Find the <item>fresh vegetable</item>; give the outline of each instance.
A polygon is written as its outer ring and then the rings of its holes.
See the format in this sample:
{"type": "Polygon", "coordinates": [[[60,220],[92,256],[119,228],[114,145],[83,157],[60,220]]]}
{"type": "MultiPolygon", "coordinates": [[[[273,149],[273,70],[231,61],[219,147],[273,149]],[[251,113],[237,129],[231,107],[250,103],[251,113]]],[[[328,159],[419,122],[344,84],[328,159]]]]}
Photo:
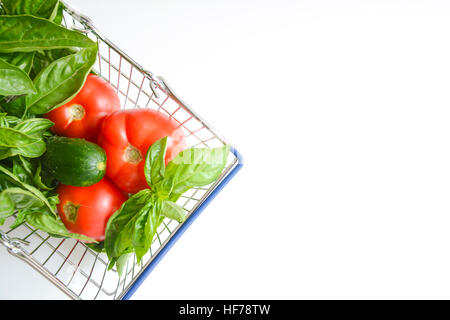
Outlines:
{"type": "Polygon", "coordinates": [[[34,52],[30,53],[2,53],[0,54],[0,58],[6,62],[17,67],[23,71],[27,74],[29,74],[31,70],[33,64],[34,56],[34,52]]]}
{"type": "Polygon", "coordinates": [[[32,15],[45,18],[50,18],[54,12],[58,10],[60,3],[58,0],[35,0],[31,1],[15,0],[2,0],[3,7],[6,11],[6,14],[11,15],[29,14],[32,15]]]}
{"type": "Polygon", "coordinates": [[[79,187],[69,186],[61,184],[57,190],[60,201],[58,205],[58,210],[60,217],[64,224],[70,232],[82,234],[99,241],[104,240],[106,226],[108,220],[113,213],[127,200],[127,196],[111,182],[106,177],[99,182],[89,187],[79,187]]]}
{"type": "Polygon", "coordinates": [[[76,53],[59,59],[53,62],[36,76],[34,83],[38,91],[36,94],[31,94],[26,97],[26,111],[28,110],[34,114],[43,114],[54,109],[70,100],[81,88],[92,66],[96,60],[96,48],[85,48],[76,53]]]}
{"type": "Polygon", "coordinates": [[[221,174],[226,164],[229,151],[229,146],[211,149],[202,149],[192,148],[183,151],[165,166],[165,161],[169,138],[165,137],[152,144],[146,155],[144,171],[147,184],[149,188],[142,190],[130,197],[108,221],[104,243],[105,250],[111,262],[110,269],[124,255],[135,251],[138,263],[148,251],[157,229],[166,217],[182,222],[185,220],[186,214],[185,210],[175,203],[181,194],[193,187],[205,186],[215,181],[221,174]]]}
{"type": "Polygon", "coordinates": [[[77,47],[80,48],[91,48],[97,44],[78,31],[70,30],[56,24],[46,19],[29,15],[20,15],[12,16],[4,15],[0,17],[0,52],[31,52],[45,50],[77,47]]]}
{"type": "Polygon", "coordinates": [[[96,142],[101,125],[106,116],[120,109],[120,101],[116,92],[110,84],[98,76],[90,74],[87,78],[82,90],[69,102],[45,115],[45,117],[56,124],[51,130],[57,134],[68,137],[81,138],[94,142],[96,142]]]}
{"type": "Polygon", "coordinates": [[[104,177],[106,169],[106,155],[104,150],[96,144],[87,141],[83,139],[53,136],[47,140],[47,150],[44,156],[44,165],[48,172],[52,174],[57,180],[64,184],[72,186],[90,186],[98,182],[104,177]]]}
{"type": "Polygon", "coordinates": [[[131,109],[117,111],[105,118],[98,139],[98,143],[106,152],[108,159],[108,163],[106,174],[119,188],[129,193],[135,193],[148,187],[144,171],[145,160],[144,158],[149,147],[158,140],[167,136],[167,147],[165,155],[165,164],[169,161],[185,148],[185,142],[184,133],[177,122],[161,112],[149,109],[131,109]]]}
{"type": "Polygon", "coordinates": [[[33,84],[33,83],[26,73],[21,69],[0,59],[0,95],[19,95],[23,94],[36,93],[36,89],[33,84]]]}
{"type": "MultiPolygon", "coordinates": [[[[29,15],[9,16],[2,15],[0,19],[0,62],[5,66],[9,63],[3,58],[6,53],[7,60],[17,61],[17,55],[22,58],[24,54],[34,55],[26,59],[33,59],[33,65],[30,71],[34,69],[36,74],[32,82],[33,87],[25,87],[20,94],[28,94],[19,98],[14,105],[2,104],[2,108],[8,112],[11,108],[14,115],[24,117],[35,114],[44,114],[71,100],[79,92],[97,57],[97,44],[80,32],[69,30],[46,19],[29,15]],[[59,51],[56,60],[46,63],[42,63],[42,59],[38,58],[39,52],[44,52],[45,58],[49,56],[46,51],[59,51]],[[74,52],[72,48],[78,48],[74,52]]],[[[3,88],[13,88],[18,81],[18,72],[15,77],[1,76],[3,88]]],[[[17,93],[8,92],[1,94],[14,97],[17,93]]],[[[31,77],[24,72],[21,77],[31,77]]],[[[26,80],[21,79],[22,87],[26,80]]]]}
{"type": "Polygon", "coordinates": [[[120,110],[119,98],[113,88],[100,78],[89,74],[98,56],[97,44],[82,33],[67,29],[60,25],[63,18],[63,4],[57,0],[0,0],[0,128],[0,224],[14,216],[13,229],[24,222],[53,236],[73,238],[86,242],[94,250],[107,253],[112,268],[115,264],[120,273],[129,255],[135,253],[139,263],[148,251],[158,229],[166,218],[185,222],[187,211],[177,204],[178,199],[188,189],[212,184],[221,174],[227,162],[229,146],[211,149],[186,149],[185,137],[179,123],[163,113],[150,109],[120,110]],[[133,193],[129,199],[127,193],[133,193]]]}
{"type": "Polygon", "coordinates": [[[64,225],[56,212],[56,206],[59,200],[57,195],[48,186],[42,191],[38,189],[42,181],[36,182],[32,174],[34,167],[32,163],[19,156],[18,158],[11,158],[7,160],[11,163],[12,169],[0,164],[0,224],[4,223],[5,219],[16,213],[16,221],[9,227],[14,228],[26,221],[32,226],[54,235],[86,241],[95,241],[84,235],[69,232],[64,225]]]}
{"type": "Polygon", "coordinates": [[[36,158],[41,156],[46,150],[46,146],[43,137],[47,129],[49,129],[53,124],[50,120],[35,118],[22,121],[16,117],[8,116],[5,114],[1,114],[0,118],[3,117],[4,121],[0,128],[0,160],[19,155],[30,158],[36,158]],[[11,126],[11,121],[15,124],[12,128],[11,126]]]}
{"type": "Polygon", "coordinates": [[[42,155],[47,151],[47,139],[53,135],[49,129],[53,126],[53,122],[39,116],[69,101],[78,93],[97,58],[97,44],[82,33],[61,27],[64,5],[59,0],[1,0],[0,21],[0,224],[4,223],[6,218],[16,215],[11,228],[15,228],[23,222],[56,236],[76,238],[85,241],[95,241],[87,236],[69,232],[59,217],[56,207],[59,199],[55,189],[56,181],[43,167],[42,155]]]}

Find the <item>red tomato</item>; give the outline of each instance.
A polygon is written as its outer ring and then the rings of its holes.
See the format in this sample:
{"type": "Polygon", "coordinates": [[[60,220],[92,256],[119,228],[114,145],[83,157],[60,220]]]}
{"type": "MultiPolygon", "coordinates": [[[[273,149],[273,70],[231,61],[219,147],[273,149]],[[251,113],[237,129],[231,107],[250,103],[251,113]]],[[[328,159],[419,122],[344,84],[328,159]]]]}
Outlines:
{"type": "Polygon", "coordinates": [[[57,207],[60,217],[67,229],[71,232],[85,235],[98,241],[103,241],[105,237],[105,232],[107,223],[112,214],[121,207],[122,203],[127,200],[127,195],[118,188],[107,178],[103,178],[100,182],[88,187],[79,187],[64,185],[60,184],[57,190],[60,202],[57,207]]]}
{"type": "Polygon", "coordinates": [[[167,149],[165,160],[166,164],[181,151],[185,148],[185,139],[183,131],[177,122],[172,118],[158,111],[149,109],[130,109],[117,111],[106,118],[103,123],[98,139],[98,144],[106,151],[108,164],[107,164],[106,175],[120,188],[129,193],[135,193],[141,190],[149,187],[146,181],[144,173],[145,157],[148,149],[153,143],[162,138],[168,136],[167,149]]]}
{"type": "Polygon", "coordinates": [[[53,132],[59,135],[75,138],[83,138],[91,142],[95,142],[101,126],[103,119],[108,115],[115,111],[120,109],[120,100],[114,88],[107,82],[101,78],[95,75],[89,74],[84,85],[79,93],[68,103],[53,110],[44,116],[56,124],[52,128],[53,132]]]}

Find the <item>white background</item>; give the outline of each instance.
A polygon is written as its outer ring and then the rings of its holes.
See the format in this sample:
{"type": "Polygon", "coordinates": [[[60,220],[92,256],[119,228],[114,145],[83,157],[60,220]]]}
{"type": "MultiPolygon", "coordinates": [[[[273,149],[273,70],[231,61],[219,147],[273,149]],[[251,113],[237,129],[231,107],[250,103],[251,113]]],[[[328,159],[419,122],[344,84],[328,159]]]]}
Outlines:
{"type": "MultiPolygon", "coordinates": [[[[244,168],[185,233],[134,295],[135,299],[410,299],[450,298],[450,14],[450,2],[432,0],[414,1],[286,0],[268,1],[246,0],[189,0],[116,1],[68,0],[69,4],[89,16],[104,34],[148,69],[166,78],[179,95],[241,151],[246,161],[244,168]]],[[[0,248],[0,298],[65,298],[57,290],[21,262],[13,259],[0,248]]]]}

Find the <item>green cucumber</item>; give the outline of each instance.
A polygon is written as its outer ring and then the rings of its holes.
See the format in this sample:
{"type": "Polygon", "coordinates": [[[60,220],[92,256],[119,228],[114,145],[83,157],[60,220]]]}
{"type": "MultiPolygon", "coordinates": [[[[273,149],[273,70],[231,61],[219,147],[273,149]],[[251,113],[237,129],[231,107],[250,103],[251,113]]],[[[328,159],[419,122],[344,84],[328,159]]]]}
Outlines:
{"type": "Polygon", "coordinates": [[[104,177],[106,169],[106,152],[98,145],[79,138],[71,138],[56,136],[52,136],[47,141],[47,150],[45,154],[43,163],[46,170],[52,174],[57,180],[66,185],[84,187],[92,185],[98,182],[104,177]]]}

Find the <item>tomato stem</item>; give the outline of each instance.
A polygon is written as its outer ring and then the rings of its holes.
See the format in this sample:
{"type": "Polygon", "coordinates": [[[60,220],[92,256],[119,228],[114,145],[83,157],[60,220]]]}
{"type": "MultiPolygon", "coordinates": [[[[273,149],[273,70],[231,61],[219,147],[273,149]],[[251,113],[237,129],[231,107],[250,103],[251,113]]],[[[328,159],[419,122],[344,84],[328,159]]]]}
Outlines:
{"type": "Polygon", "coordinates": [[[82,105],[77,104],[75,104],[70,107],[71,117],[71,121],[76,120],[80,120],[84,118],[85,114],[85,110],[82,105]]]}
{"type": "Polygon", "coordinates": [[[75,223],[77,219],[78,210],[80,207],[80,205],[77,205],[69,201],[68,201],[64,204],[63,209],[64,213],[68,221],[75,223]]]}
{"type": "Polygon", "coordinates": [[[124,155],[123,157],[125,161],[130,163],[133,164],[137,164],[141,161],[143,160],[142,154],[141,154],[140,150],[133,146],[129,144],[125,149],[124,151],[124,155]]]}

